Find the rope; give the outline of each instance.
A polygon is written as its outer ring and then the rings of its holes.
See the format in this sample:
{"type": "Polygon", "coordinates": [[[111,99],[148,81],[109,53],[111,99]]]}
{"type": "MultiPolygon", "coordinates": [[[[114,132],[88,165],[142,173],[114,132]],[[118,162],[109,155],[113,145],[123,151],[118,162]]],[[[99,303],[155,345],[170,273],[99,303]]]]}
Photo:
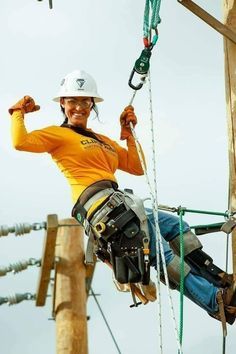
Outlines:
{"type": "Polygon", "coordinates": [[[163,350],[163,346],[162,341],[163,343],[162,334],[162,316],[161,299],[161,295],[160,272],[160,262],[159,243],[162,241],[161,238],[158,220],[158,214],[157,191],[157,179],[156,170],[157,172],[156,166],[155,151],[154,132],[153,117],[152,100],[151,79],[149,75],[149,101],[150,115],[151,131],[152,151],[153,151],[152,155],[154,183],[154,189],[155,199],[152,199],[152,207],[155,212],[156,216],[154,220],[155,220],[155,229],[157,230],[156,237],[156,251],[157,273],[157,280],[158,298],[157,296],[158,302],[158,306],[159,328],[159,332],[160,346],[161,354],[163,350]],[[155,203],[156,200],[156,205],[155,203]]]}
{"type": "Polygon", "coordinates": [[[5,276],[8,272],[12,272],[15,274],[25,270],[29,267],[27,266],[41,266],[41,259],[37,260],[33,258],[29,258],[31,259],[24,261],[20,261],[16,263],[11,264],[7,267],[4,267],[0,268],[0,276],[5,276]]]}
{"type": "Polygon", "coordinates": [[[16,295],[5,297],[0,297],[0,305],[2,305],[6,303],[9,305],[13,305],[18,304],[23,301],[26,300],[35,300],[36,298],[36,294],[32,294],[28,292],[26,293],[21,294],[19,293],[14,294],[16,295]]]}
{"type": "Polygon", "coordinates": [[[180,237],[180,291],[180,308],[179,327],[179,340],[182,346],[183,336],[183,313],[184,293],[184,245],[183,226],[183,214],[181,211],[179,217],[180,217],[179,221],[180,237]]]}
{"type": "MultiPolygon", "coordinates": [[[[158,277],[160,277],[160,262],[159,251],[161,254],[162,264],[163,268],[165,281],[167,289],[168,298],[172,316],[172,320],[178,348],[180,354],[182,353],[181,342],[180,344],[178,333],[177,324],[175,316],[173,302],[172,297],[170,291],[169,280],[167,270],[166,262],[164,254],[164,249],[158,221],[158,208],[157,185],[157,179],[156,156],[155,143],[154,124],[152,104],[152,95],[151,82],[150,71],[148,77],[149,81],[149,95],[150,117],[151,130],[152,150],[153,172],[154,193],[154,197],[152,194],[152,201],[154,213],[155,226],[156,230],[156,258],[159,263],[158,268],[158,273],[159,273],[158,277]]],[[[160,282],[158,285],[160,286],[160,282]]]]}
{"type": "MultiPolygon", "coordinates": [[[[170,291],[169,281],[168,277],[163,244],[158,222],[158,212],[157,191],[156,187],[157,183],[156,176],[156,167],[154,172],[155,192],[154,196],[147,172],[144,160],[142,154],[139,142],[138,140],[132,123],[130,123],[130,127],[134,138],[136,147],[142,168],[144,173],[151,197],[153,208],[155,224],[156,232],[156,252],[157,262],[160,263],[159,258],[159,251],[160,251],[164,273],[164,277],[166,285],[169,303],[171,311],[175,334],[178,347],[179,353],[182,354],[182,349],[181,345],[179,341],[179,336],[176,321],[172,297],[170,291]]],[[[151,85],[150,74],[149,77],[149,86],[150,102],[150,116],[152,136],[153,148],[152,146],[153,154],[153,162],[155,159],[155,150],[153,122],[152,98],[151,85]]],[[[159,338],[160,336],[160,348],[161,354],[163,353],[162,336],[162,326],[160,320],[159,338]]],[[[159,275],[157,274],[158,295],[160,296],[160,284],[158,283],[158,279],[159,275]]],[[[158,315],[161,320],[161,312],[160,314],[161,306],[158,300],[159,311],[158,315]]],[[[160,267],[160,265],[157,264],[157,267],[160,267]]],[[[156,272],[159,273],[159,271],[156,272]]]]}
{"type": "Polygon", "coordinates": [[[121,354],[121,352],[116,340],[112,332],[107,320],[106,319],[106,318],[98,301],[96,296],[92,288],[92,286],[90,289],[95,301],[102,316],[109,332],[116,347],[118,353],[121,354]]]}
{"type": "MultiPolygon", "coordinates": [[[[227,234],[226,237],[226,260],[225,269],[226,273],[228,273],[228,269],[229,257],[229,234],[227,234]]],[[[227,337],[223,336],[222,341],[222,354],[226,354],[226,338],[227,337]]]]}

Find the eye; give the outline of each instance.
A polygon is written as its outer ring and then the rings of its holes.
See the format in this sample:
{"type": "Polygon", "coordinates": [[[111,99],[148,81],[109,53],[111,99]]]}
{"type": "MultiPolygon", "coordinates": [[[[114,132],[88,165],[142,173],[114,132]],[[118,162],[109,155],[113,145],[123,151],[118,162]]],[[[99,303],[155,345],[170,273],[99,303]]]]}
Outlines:
{"type": "Polygon", "coordinates": [[[67,102],[70,104],[76,104],[76,100],[72,98],[68,98],[70,99],[67,99],[67,102]]]}

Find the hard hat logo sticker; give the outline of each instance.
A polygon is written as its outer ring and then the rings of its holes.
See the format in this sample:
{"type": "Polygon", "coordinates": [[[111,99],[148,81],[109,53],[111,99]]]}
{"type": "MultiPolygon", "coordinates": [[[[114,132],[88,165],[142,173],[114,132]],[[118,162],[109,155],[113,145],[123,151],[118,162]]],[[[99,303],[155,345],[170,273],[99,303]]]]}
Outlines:
{"type": "Polygon", "coordinates": [[[79,89],[82,89],[85,83],[85,80],[83,79],[76,79],[76,83],[79,85],[79,89]]]}

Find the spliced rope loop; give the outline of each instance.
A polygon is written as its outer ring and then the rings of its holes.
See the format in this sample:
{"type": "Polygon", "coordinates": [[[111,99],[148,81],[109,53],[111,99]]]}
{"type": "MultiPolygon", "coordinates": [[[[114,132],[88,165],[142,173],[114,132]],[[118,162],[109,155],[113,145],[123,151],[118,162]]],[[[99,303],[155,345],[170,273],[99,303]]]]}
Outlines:
{"type": "Polygon", "coordinates": [[[157,28],[158,24],[162,21],[159,15],[161,1],[159,0],[146,0],[144,12],[143,25],[143,38],[144,46],[147,47],[153,47],[156,43],[158,39],[158,33],[157,28]],[[152,39],[152,31],[156,31],[153,37],[152,39]],[[151,6],[151,15],[150,12],[150,4],[151,6]]]}

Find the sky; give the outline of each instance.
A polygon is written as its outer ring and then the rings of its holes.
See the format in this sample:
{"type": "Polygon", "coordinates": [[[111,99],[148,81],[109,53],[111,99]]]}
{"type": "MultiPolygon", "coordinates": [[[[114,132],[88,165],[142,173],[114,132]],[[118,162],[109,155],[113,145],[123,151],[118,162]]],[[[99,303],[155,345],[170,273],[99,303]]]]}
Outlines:
{"type": "MultiPolygon", "coordinates": [[[[72,204],[69,186],[48,155],[27,153],[14,150],[11,143],[8,108],[25,95],[31,95],[41,107],[39,112],[27,115],[26,125],[28,131],[63,122],[59,107],[52,99],[56,94],[63,76],[76,69],[84,69],[94,77],[104,102],[99,104],[100,121],[91,118],[89,126],[95,130],[119,141],[119,115],[130,100],[133,92],[128,85],[128,78],[135,62],[142,50],[142,28],[144,1],[124,0],[115,1],[107,0],[53,0],[54,8],[50,11],[47,1],[25,0],[2,0],[0,13],[1,57],[0,111],[1,115],[0,146],[1,179],[0,188],[1,202],[0,225],[27,222],[31,223],[45,221],[48,214],[57,214],[60,220],[69,217],[72,204]]],[[[165,0],[161,5],[159,32],[159,40],[151,55],[151,76],[156,150],[158,202],[171,206],[184,206],[190,209],[221,211],[227,210],[228,196],[228,154],[224,74],[224,57],[222,36],[193,15],[176,1],[165,0]]],[[[93,290],[100,295],[98,299],[123,354],[159,353],[157,302],[134,309],[130,309],[131,298],[129,294],[118,293],[113,283],[110,270],[100,263],[96,267],[93,283],[93,290]]],[[[13,306],[2,305],[0,309],[0,328],[1,354],[55,354],[55,322],[51,320],[51,302],[49,298],[45,307],[39,308],[29,301],[13,306]]],[[[185,354],[220,354],[222,350],[222,339],[221,324],[188,300],[185,300],[183,349],[185,354]]],[[[1,238],[0,257],[0,266],[31,258],[41,258],[44,233],[39,231],[20,237],[10,236],[1,238]]],[[[118,353],[93,299],[89,297],[87,311],[90,318],[88,324],[89,354],[118,353]]],[[[136,132],[145,152],[149,175],[152,180],[152,154],[148,87],[146,83],[136,96],[134,105],[138,120],[136,132]]],[[[0,279],[0,296],[9,296],[16,293],[35,292],[38,280],[39,268],[32,267],[18,275],[10,274],[0,279]]],[[[164,353],[178,353],[165,286],[161,286],[164,353]]],[[[218,266],[225,268],[226,235],[218,233],[200,237],[205,249],[214,259],[218,266]]],[[[118,171],[116,175],[121,188],[133,188],[134,192],[144,198],[150,196],[145,177],[136,177],[118,171]]],[[[221,222],[223,218],[186,213],[185,218],[190,224],[221,222]]],[[[204,8],[220,20],[222,16],[221,1],[198,1],[204,8]]],[[[228,327],[227,354],[232,354],[236,344],[233,325],[228,327]]],[[[179,317],[179,294],[172,291],[177,321],[179,317]]],[[[152,270],[152,279],[157,277],[152,270]]]]}

